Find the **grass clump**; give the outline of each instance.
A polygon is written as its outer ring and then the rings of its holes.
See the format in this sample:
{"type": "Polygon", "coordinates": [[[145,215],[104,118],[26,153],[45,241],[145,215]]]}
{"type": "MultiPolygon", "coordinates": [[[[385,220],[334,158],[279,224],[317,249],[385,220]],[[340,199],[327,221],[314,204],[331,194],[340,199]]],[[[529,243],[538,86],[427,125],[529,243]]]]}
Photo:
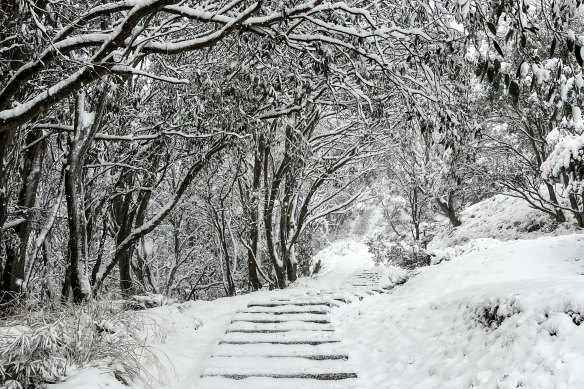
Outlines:
{"type": "Polygon", "coordinates": [[[70,367],[96,367],[108,371],[125,385],[139,380],[149,386],[153,376],[142,369],[144,364],[160,366],[158,359],[146,342],[145,333],[162,334],[153,320],[144,315],[124,310],[122,304],[117,304],[110,301],[90,301],[84,304],[74,305],[54,303],[41,307],[26,303],[16,308],[13,314],[0,323],[0,389],[25,389],[41,387],[48,383],[63,381],[70,367]]]}

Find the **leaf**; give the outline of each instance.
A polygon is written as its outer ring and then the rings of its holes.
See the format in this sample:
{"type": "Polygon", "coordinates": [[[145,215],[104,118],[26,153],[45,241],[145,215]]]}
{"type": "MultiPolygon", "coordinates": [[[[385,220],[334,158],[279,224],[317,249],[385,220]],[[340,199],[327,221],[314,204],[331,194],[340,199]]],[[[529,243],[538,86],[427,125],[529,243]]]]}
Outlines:
{"type": "Polygon", "coordinates": [[[520,42],[521,48],[525,48],[526,46],[526,36],[523,34],[522,34],[520,42]]]}
{"type": "Polygon", "coordinates": [[[574,41],[569,38],[567,38],[567,43],[568,51],[572,51],[574,48],[574,41]]]}
{"type": "Polygon", "coordinates": [[[510,28],[507,34],[506,33],[505,41],[507,42],[513,37],[514,31],[514,30],[510,28]]]}
{"type": "Polygon", "coordinates": [[[492,83],[495,75],[495,71],[494,68],[489,68],[487,74],[487,76],[489,83],[492,83]]]}
{"type": "Polygon", "coordinates": [[[494,91],[498,91],[500,89],[500,85],[502,76],[499,72],[495,77],[493,81],[493,89],[494,91]]]}
{"type": "Polygon", "coordinates": [[[516,81],[511,81],[509,88],[509,93],[512,99],[512,102],[514,106],[517,106],[518,105],[519,97],[519,86],[516,81]]]}
{"type": "Polygon", "coordinates": [[[511,79],[510,78],[509,74],[505,74],[504,77],[505,86],[508,88],[510,84],[511,79]]]}
{"type": "Polygon", "coordinates": [[[497,9],[496,13],[497,21],[498,21],[504,10],[504,6],[506,5],[502,1],[497,9]]]}
{"type": "Polygon", "coordinates": [[[555,37],[552,41],[552,42],[550,50],[550,58],[553,57],[555,51],[556,45],[556,39],[555,37]]]}
{"type": "Polygon", "coordinates": [[[556,120],[558,112],[558,108],[556,107],[550,119],[550,122],[554,122],[556,120]]]}
{"type": "Polygon", "coordinates": [[[503,57],[504,56],[503,52],[501,48],[497,42],[493,40],[493,44],[495,48],[495,49],[499,54],[499,55],[503,57]]]}
{"type": "Polygon", "coordinates": [[[532,81],[530,87],[530,92],[533,91],[533,90],[536,85],[536,83],[537,77],[533,76],[535,77],[532,77],[532,81]]]}
{"type": "Polygon", "coordinates": [[[573,109],[572,111],[572,106],[570,104],[566,104],[565,106],[564,104],[564,116],[567,117],[572,117],[573,109]]]}
{"type": "Polygon", "coordinates": [[[477,67],[475,73],[475,74],[478,78],[483,73],[486,63],[480,63],[477,67]]]}
{"type": "Polygon", "coordinates": [[[547,99],[548,103],[552,97],[553,93],[555,89],[555,87],[556,86],[552,85],[548,93],[547,99]]]}
{"type": "Polygon", "coordinates": [[[523,64],[526,61],[522,61],[519,65],[519,66],[516,73],[516,78],[520,78],[521,74],[521,68],[523,64]]]}
{"type": "Polygon", "coordinates": [[[490,22],[488,22],[487,25],[492,34],[496,35],[496,27],[494,23],[490,22]]]}
{"type": "Polygon", "coordinates": [[[495,59],[494,63],[494,67],[495,71],[499,71],[501,67],[501,62],[497,59],[495,59]]]}
{"type": "Polygon", "coordinates": [[[581,67],[584,66],[583,64],[582,51],[582,47],[579,45],[575,45],[575,53],[576,59],[578,63],[581,67]]]}

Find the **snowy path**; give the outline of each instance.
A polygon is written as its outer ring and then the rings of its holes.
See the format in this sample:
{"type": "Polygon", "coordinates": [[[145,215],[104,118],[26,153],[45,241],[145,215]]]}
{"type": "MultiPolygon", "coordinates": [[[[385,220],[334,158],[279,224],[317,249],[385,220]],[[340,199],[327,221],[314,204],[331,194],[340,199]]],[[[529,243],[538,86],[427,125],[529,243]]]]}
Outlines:
{"type": "MultiPolygon", "coordinates": [[[[317,276],[302,278],[285,290],[262,291],[210,301],[193,301],[150,309],[141,313],[158,324],[145,337],[156,339],[156,327],[165,328],[163,339],[150,343],[158,361],[144,361],[150,387],[138,382],[131,386],[135,389],[153,387],[160,389],[269,388],[273,389],[360,388],[368,387],[363,381],[361,369],[355,370],[356,360],[352,355],[351,338],[340,335],[332,322],[338,322],[338,312],[342,309],[366,302],[390,289],[395,274],[384,267],[375,267],[365,244],[349,240],[335,242],[317,254],[314,260],[321,260],[322,268],[317,276]]],[[[86,368],[72,373],[65,383],[49,385],[50,389],[76,389],[97,388],[120,389],[128,388],[100,368],[86,368]]]]}
{"type": "Polygon", "coordinates": [[[360,387],[358,376],[351,363],[350,357],[331,323],[330,314],[331,308],[357,300],[361,300],[366,296],[389,291],[389,286],[382,287],[382,276],[375,268],[357,270],[346,279],[341,288],[314,291],[309,289],[282,297],[269,297],[248,303],[246,308],[236,312],[203,371],[199,383],[201,388],[347,388],[360,387]]]}

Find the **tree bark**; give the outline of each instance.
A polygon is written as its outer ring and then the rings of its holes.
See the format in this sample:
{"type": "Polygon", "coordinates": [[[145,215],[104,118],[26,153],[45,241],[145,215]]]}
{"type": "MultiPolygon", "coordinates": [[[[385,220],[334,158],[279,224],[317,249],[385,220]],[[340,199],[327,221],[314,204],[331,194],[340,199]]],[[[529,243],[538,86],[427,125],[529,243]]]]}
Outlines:
{"type": "MultiPolygon", "coordinates": [[[[24,292],[25,268],[27,260],[27,250],[31,232],[33,215],[32,211],[36,203],[37,190],[40,179],[46,143],[45,141],[40,141],[33,146],[27,149],[23,155],[23,159],[21,167],[21,173],[22,181],[18,196],[17,211],[16,216],[25,220],[13,228],[18,241],[18,245],[7,245],[6,250],[6,260],[2,276],[3,303],[9,303],[14,299],[24,292]]],[[[30,144],[41,138],[42,134],[39,130],[33,130],[28,133],[26,140],[26,144],[30,144]]]]}
{"type": "MultiPolygon", "coordinates": [[[[75,107],[74,133],[69,142],[69,152],[67,158],[67,166],[65,170],[65,194],[67,206],[69,234],[68,247],[69,253],[70,283],[74,302],[79,303],[86,300],[90,297],[90,286],[88,274],[88,247],[84,200],[83,163],[86,154],[91,144],[98,127],[95,117],[85,111],[85,92],[78,92],[76,96],[75,107]]],[[[105,99],[105,93],[102,93],[98,106],[98,115],[101,115],[105,99]]]]}
{"type": "Polygon", "coordinates": [[[447,202],[442,201],[440,198],[435,198],[439,208],[442,212],[449,220],[453,227],[457,227],[462,224],[456,214],[454,204],[454,192],[449,190],[447,202]]]}
{"type": "Polygon", "coordinates": [[[259,199],[261,180],[263,148],[263,136],[260,136],[258,140],[258,146],[255,151],[254,158],[251,201],[249,214],[250,218],[250,232],[249,236],[250,242],[247,261],[249,284],[253,291],[263,288],[259,279],[257,270],[259,255],[258,244],[259,246],[259,199]]]}
{"type": "MultiPolygon", "coordinates": [[[[545,184],[550,198],[550,201],[556,206],[559,204],[557,198],[555,191],[554,186],[549,183],[546,180],[545,184]]],[[[566,221],[566,218],[563,212],[563,210],[558,207],[555,207],[555,218],[558,223],[562,223],[566,221]]]]}
{"type": "Polygon", "coordinates": [[[269,256],[274,269],[278,288],[282,289],[286,287],[286,279],[285,266],[278,256],[277,249],[274,242],[273,220],[273,216],[275,201],[280,184],[282,180],[283,167],[289,161],[283,160],[278,170],[272,178],[271,186],[268,184],[269,174],[268,170],[270,154],[270,148],[267,144],[264,151],[263,171],[264,169],[264,185],[266,189],[264,201],[264,225],[269,256]]]}
{"type": "MultiPolygon", "coordinates": [[[[111,210],[112,218],[115,222],[118,228],[115,241],[118,246],[128,237],[132,230],[136,211],[132,209],[133,197],[133,193],[131,192],[124,195],[119,196],[113,201],[111,210]]],[[[114,259],[118,264],[120,273],[120,290],[123,297],[127,299],[133,292],[133,284],[131,272],[131,263],[134,247],[132,246],[126,250],[116,252],[114,259]]],[[[120,180],[116,186],[122,191],[127,189],[126,181],[131,181],[132,173],[128,173],[125,177],[120,180]]]]}

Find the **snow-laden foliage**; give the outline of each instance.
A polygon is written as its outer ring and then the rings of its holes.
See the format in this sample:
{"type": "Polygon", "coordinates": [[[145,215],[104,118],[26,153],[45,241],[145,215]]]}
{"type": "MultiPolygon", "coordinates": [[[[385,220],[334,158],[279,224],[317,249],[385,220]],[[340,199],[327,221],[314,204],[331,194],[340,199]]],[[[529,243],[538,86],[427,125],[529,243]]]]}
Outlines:
{"type": "Polygon", "coordinates": [[[550,135],[550,142],[554,147],[547,159],[542,164],[542,177],[549,179],[562,180],[566,181],[566,190],[574,193],[580,195],[584,194],[584,133],[582,125],[582,119],[573,127],[574,131],[563,131],[556,129],[550,135]]]}
{"type": "Polygon", "coordinates": [[[48,383],[54,383],[65,379],[70,370],[81,367],[96,366],[109,371],[122,383],[141,380],[148,384],[149,376],[142,372],[142,365],[146,363],[159,366],[158,359],[147,344],[144,335],[147,328],[152,336],[147,340],[151,342],[164,334],[154,321],[145,316],[139,316],[114,306],[109,302],[93,302],[80,306],[64,306],[54,305],[43,308],[35,307],[22,307],[22,311],[3,322],[0,328],[0,374],[3,384],[2,388],[22,388],[42,386],[48,383]]]}

